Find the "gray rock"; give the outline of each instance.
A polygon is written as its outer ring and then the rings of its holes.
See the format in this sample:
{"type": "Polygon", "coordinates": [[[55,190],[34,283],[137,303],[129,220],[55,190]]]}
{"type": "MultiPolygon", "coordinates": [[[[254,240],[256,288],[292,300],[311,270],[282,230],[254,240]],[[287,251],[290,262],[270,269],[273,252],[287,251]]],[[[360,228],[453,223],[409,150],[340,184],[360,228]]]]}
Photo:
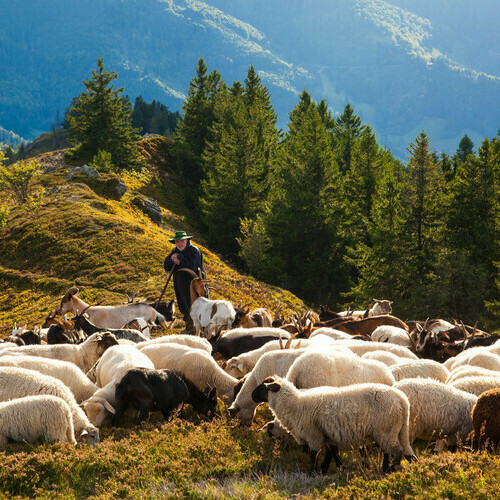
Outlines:
{"type": "Polygon", "coordinates": [[[162,218],[161,209],[157,202],[151,198],[145,198],[137,196],[131,202],[140,209],[144,213],[154,222],[158,224],[162,223],[162,218]]]}
{"type": "Polygon", "coordinates": [[[84,165],[80,167],[75,167],[66,175],[65,179],[72,180],[75,174],[83,174],[92,179],[95,179],[99,177],[99,173],[97,171],[94,167],[89,167],[88,165],[84,165]]]}
{"type": "Polygon", "coordinates": [[[128,189],[127,186],[123,180],[124,179],[118,178],[116,185],[114,187],[115,192],[118,198],[121,198],[123,195],[127,190],[128,189]]]}

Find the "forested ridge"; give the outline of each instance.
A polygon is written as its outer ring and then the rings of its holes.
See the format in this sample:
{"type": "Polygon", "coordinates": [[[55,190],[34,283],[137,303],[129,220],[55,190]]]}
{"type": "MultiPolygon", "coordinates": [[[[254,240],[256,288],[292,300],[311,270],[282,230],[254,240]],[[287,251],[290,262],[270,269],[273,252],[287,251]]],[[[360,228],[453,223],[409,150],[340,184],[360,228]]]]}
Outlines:
{"type": "Polygon", "coordinates": [[[303,91],[290,114],[287,131],[279,130],[269,92],[253,68],[249,68],[246,80],[227,85],[215,69],[211,73],[200,59],[183,108],[184,115],[176,140],[178,170],[193,185],[193,204],[212,247],[243,266],[256,277],[289,289],[313,304],[328,304],[336,309],[349,304],[362,305],[376,297],[394,300],[397,315],[408,318],[440,316],[495,325],[500,313],[498,288],[500,137],[486,138],[476,146],[465,134],[452,156],[432,148],[432,139],[423,130],[407,145],[407,161],[398,161],[390,151],[380,146],[370,124],[362,122],[350,103],[342,110],[332,110],[326,101],[314,102],[307,91],[303,91]]]}

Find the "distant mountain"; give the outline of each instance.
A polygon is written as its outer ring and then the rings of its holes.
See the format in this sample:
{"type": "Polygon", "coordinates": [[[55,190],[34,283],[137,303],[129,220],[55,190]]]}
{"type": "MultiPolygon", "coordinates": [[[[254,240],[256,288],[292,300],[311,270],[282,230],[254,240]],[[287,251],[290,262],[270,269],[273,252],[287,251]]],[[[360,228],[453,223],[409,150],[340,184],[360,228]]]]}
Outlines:
{"type": "Polygon", "coordinates": [[[173,110],[180,109],[199,57],[204,57],[209,69],[217,69],[228,83],[244,79],[249,65],[253,64],[271,91],[273,103],[283,127],[301,89],[307,88],[316,100],[325,97],[334,112],[341,112],[346,102],[351,102],[364,121],[373,126],[380,142],[404,159],[406,146],[423,128],[428,132],[435,148],[454,151],[465,132],[477,143],[482,137],[495,135],[500,125],[500,36],[496,24],[500,11],[499,2],[488,0],[473,3],[463,0],[316,0],[310,3],[299,0],[128,0],[53,0],[49,2],[0,0],[0,126],[31,139],[47,129],[83,89],[81,79],[89,77],[98,57],[104,57],[106,67],[120,73],[119,82],[132,99],[141,93],[146,100],[157,99],[173,110]]]}

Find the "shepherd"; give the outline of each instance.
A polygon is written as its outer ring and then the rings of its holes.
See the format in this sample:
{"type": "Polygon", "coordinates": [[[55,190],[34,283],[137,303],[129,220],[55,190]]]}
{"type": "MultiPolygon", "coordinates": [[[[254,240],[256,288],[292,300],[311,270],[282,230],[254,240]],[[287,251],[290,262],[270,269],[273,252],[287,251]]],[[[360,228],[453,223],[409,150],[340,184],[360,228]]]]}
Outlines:
{"type": "Polygon", "coordinates": [[[190,285],[192,277],[189,273],[183,272],[178,272],[181,268],[193,270],[197,274],[201,270],[201,278],[206,279],[203,263],[203,256],[201,251],[189,241],[194,237],[189,235],[184,231],[177,231],[174,236],[169,241],[176,245],[165,259],[164,263],[164,267],[167,272],[173,271],[173,276],[174,288],[179,310],[184,317],[186,334],[195,334],[194,325],[190,313],[191,302],[190,285]]]}

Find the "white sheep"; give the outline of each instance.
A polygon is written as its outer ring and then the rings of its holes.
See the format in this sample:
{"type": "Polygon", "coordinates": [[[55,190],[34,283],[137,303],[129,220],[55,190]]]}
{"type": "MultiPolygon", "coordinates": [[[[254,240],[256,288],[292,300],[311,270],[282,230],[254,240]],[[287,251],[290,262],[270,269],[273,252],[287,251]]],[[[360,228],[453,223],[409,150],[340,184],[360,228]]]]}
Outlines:
{"type": "Polygon", "coordinates": [[[374,351],[385,351],[390,352],[401,358],[418,359],[418,357],[406,347],[388,343],[378,342],[359,341],[353,340],[348,341],[340,340],[337,344],[348,347],[351,351],[359,356],[361,356],[367,352],[374,351]]]}
{"type": "Polygon", "coordinates": [[[352,339],[351,335],[345,332],[340,331],[333,328],[325,327],[320,327],[312,332],[308,339],[312,339],[319,335],[324,335],[333,339],[333,340],[352,339]]]}
{"type": "Polygon", "coordinates": [[[255,410],[258,405],[253,401],[251,396],[254,389],[267,378],[273,375],[285,377],[290,367],[296,359],[307,350],[302,348],[300,349],[289,349],[269,352],[264,354],[258,361],[252,371],[246,376],[239,392],[229,409],[231,416],[238,415],[240,422],[244,425],[250,425],[254,415],[255,410]]]}
{"type": "Polygon", "coordinates": [[[391,366],[401,362],[405,358],[401,358],[390,352],[386,351],[369,351],[360,356],[364,359],[370,359],[382,362],[387,366],[391,366]]]}
{"type": "Polygon", "coordinates": [[[91,382],[78,366],[71,362],[47,358],[33,356],[14,355],[10,356],[0,356],[0,366],[7,366],[24,368],[36,371],[40,373],[54,377],[62,381],[72,392],[77,402],[80,403],[91,396],[98,388],[95,384],[91,382]]]}
{"type": "Polygon", "coordinates": [[[90,369],[107,348],[118,343],[115,337],[111,334],[107,332],[97,333],[90,336],[82,343],[77,345],[71,344],[43,345],[34,345],[22,346],[10,349],[1,350],[0,355],[16,355],[37,356],[54,359],[58,359],[71,362],[75,364],[85,373],[90,369]]]}
{"type": "Polygon", "coordinates": [[[468,366],[476,366],[487,369],[491,370],[500,371],[500,356],[491,352],[484,350],[480,350],[476,351],[472,351],[469,355],[465,355],[457,359],[451,366],[450,371],[454,370],[461,366],[467,365],[468,366]]]}
{"type": "Polygon", "coordinates": [[[407,331],[402,328],[397,327],[389,325],[382,325],[374,329],[371,335],[371,339],[376,342],[386,342],[394,344],[403,346],[409,348],[413,347],[413,344],[411,340],[407,331]]]}
{"type": "Polygon", "coordinates": [[[173,335],[169,335],[163,336],[150,340],[136,344],[136,346],[139,350],[148,345],[152,345],[162,343],[174,343],[188,346],[194,348],[201,349],[207,351],[208,353],[212,353],[212,347],[207,339],[192,335],[182,334],[175,334],[173,335]]]}
{"type": "Polygon", "coordinates": [[[255,402],[268,402],[270,408],[283,427],[292,435],[299,444],[307,444],[310,450],[311,470],[318,470],[318,455],[320,450],[326,447],[326,455],[321,467],[322,473],[326,472],[332,458],[341,466],[338,448],[355,447],[377,442],[384,453],[383,471],[389,470],[389,457],[393,456],[392,469],[398,465],[403,455],[413,459],[414,453],[409,442],[408,424],[409,410],[408,400],[404,394],[387,385],[377,384],[362,384],[339,388],[327,387],[299,390],[288,380],[277,377],[272,377],[267,379],[253,391],[252,396],[255,402]]]}
{"type": "Polygon", "coordinates": [[[461,378],[451,383],[450,386],[477,396],[488,390],[500,387],[500,374],[497,376],[474,376],[461,378]]]}
{"type": "Polygon", "coordinates": [[[286,379],[292,383],[299,389],[304,389],[322,386],[332,386],[337,387],[365,383],[377,383],[391,386],[396,382],[387,366],[378,361],[360,358],[354,355],[336,351],[319,351],[308,349],[294,361],[286,375],[286,379]]]}
{"type": "Polygon", "coordinates": [[[396,383],[394,387],[406,394],[410,403],[410,441],[413,442],[416,438],[427,439],[446,438],[446,445],[456,445],[457,439],[464,440],[472,428],[471,410],[477,400],[476,396],[430,379],[405,379],[396,383]]]}
{"type": "Polygon", "coordinates": [[[487,347],[476,347],[464,350],[457,355],[448,359],[443,363],[445,367],[451,371],[454,371],[454,366],[457,361],[462,361],[478,353],[485,352],[491,352],[489,348],[493,346],[487,347]]]}
{"type": "Polygon", "coordinates": [[[217,389],[217,395],[221,397],[227,397],[230,404],[234,398],[234,389],[238,381],[236,378],[232,377],[222,370],[213,358],[206,352],[202,350],[174,344],[158,344],[144,347],[141,352],[150,358],[156,369],[168,369],[177,371],[180,373],[202,391],[208,386],[217,389]]]}
{"type": "Polygon", "coordinates": [[[409,378],[416,378],[433,379],[445,383],[450,373],[442,364],[432,360],[426,359],[420,359],[422,360],[407,361],[391,366],[390,370],[396,381],[409,378]]]}
{"type": "Polygon", "coordinates": [[[33,370],[14,367],[0,367],[0,401],[6,401],[27,396],[40,395],[45,394],[57,396],[65,400],[68,404],[72,413],[75,435],[78,437],[86,436],[88,445],[94,445],[99,442],[99,430],[89,422],[84,412],[78,405],[73,395],[68,387],[61,381],[53,377],[39,373],[33,370]]]}
{"type": "Polygon", "coordinates": [[[100,388],[95,393],[82,403],[82,405],[89,419],[95,426],[100,427],[107,416],[115,413],[116,396],[115,391],[116,386],[121,380],[124,375],[132,368],[155,368],[152,362],[144,353],[140,351],[133,345],[124,344],[111,347],[105,352],[95,367],[96,383],[100,388]]]}
{"type": "Polygon", "coordinates": [[[24,397],[0,403],[0,450],[4,451],[9,438],[18,442],[34,442],[40,439],[53,443],[69,443],[73,445],[77,444],[75,439],[72,414],[68,403],[59,397],[50,395],[37,395],[24,397]]]}
{"type": "Polygon", "coordinates": [[[500,372],[495,370],[490,370],[476,366],[462,365],[453,370],[446,381],[446,384],[450,384],[462,378],[468,377],[483,376],[500,376],[500,372]]]}

